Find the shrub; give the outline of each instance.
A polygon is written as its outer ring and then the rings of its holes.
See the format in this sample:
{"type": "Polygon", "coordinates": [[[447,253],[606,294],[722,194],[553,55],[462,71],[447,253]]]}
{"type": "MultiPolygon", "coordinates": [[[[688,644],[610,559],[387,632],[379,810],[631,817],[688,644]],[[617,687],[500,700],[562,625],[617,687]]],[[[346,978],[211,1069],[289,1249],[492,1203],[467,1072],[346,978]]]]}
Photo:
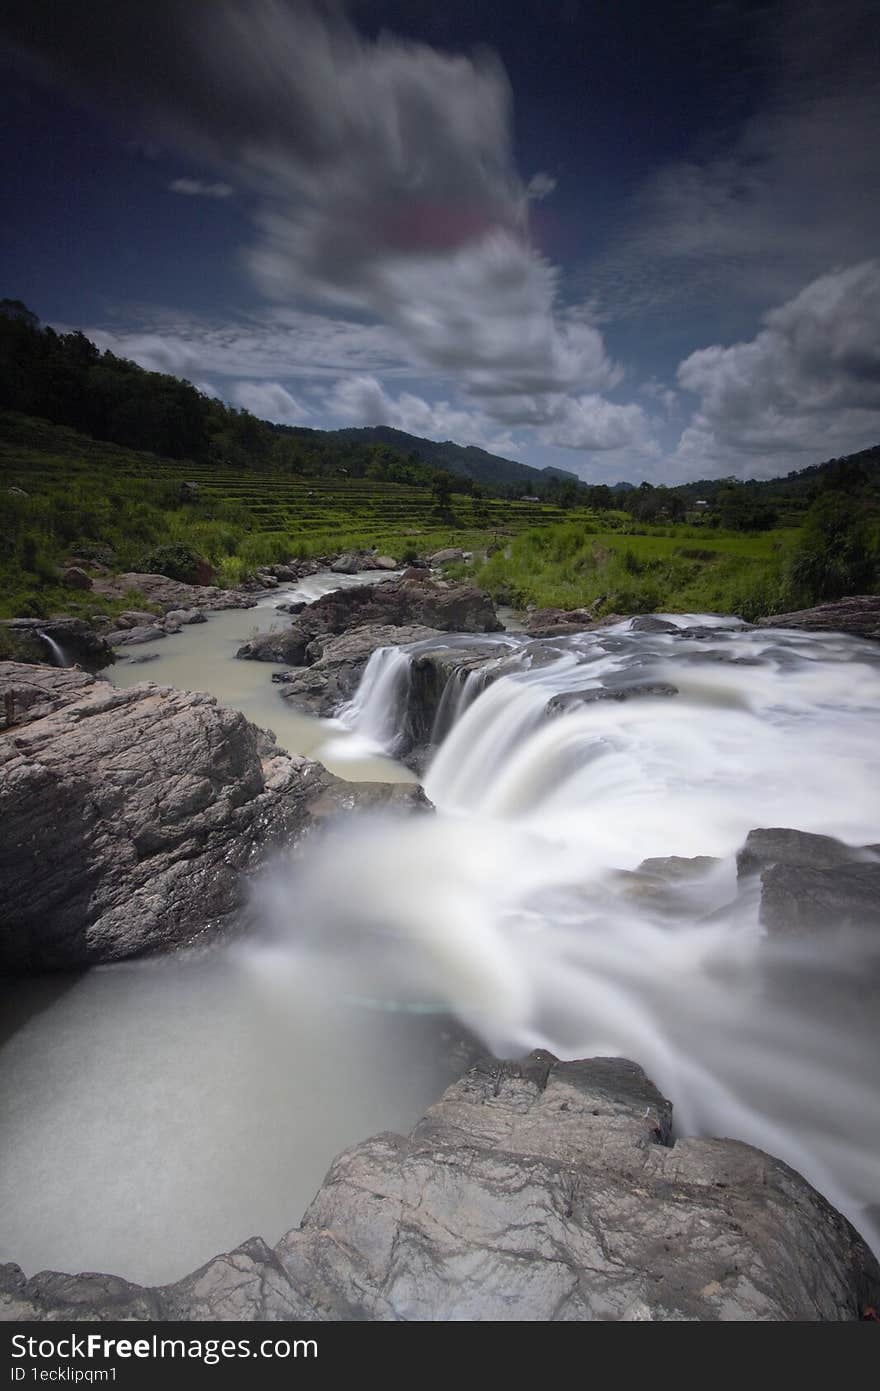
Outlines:
{"type": "Polygon", "coordinates": [[[160,574],[172,579],[188,583],[196,583],[204,570],[206,562],[197,554],[187,546],[179,544],[161,545],[142,555],[138,566],[143,572],[160,574]]]}

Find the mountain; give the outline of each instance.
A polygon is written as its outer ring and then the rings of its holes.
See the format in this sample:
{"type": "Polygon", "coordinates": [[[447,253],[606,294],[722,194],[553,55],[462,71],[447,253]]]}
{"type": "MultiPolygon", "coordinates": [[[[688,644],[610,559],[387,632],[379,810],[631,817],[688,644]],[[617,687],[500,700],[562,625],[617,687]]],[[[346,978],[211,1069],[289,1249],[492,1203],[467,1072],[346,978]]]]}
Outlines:
{"type": "Polygon", "coordinates": [[[552,467],[540,469],[496,455],[475,446],[463,446],[450,441],[437,442],[412,435],[388,426],[352,427],[326,432],[327,436],[355,442],[384,444],[405,454],[415,454],[421,462],[463,477],[490,489],[513,485],[524,485],[528,488],[537,488],[553,480],[583,486],[582,480],[569,471],[552,467]]]}

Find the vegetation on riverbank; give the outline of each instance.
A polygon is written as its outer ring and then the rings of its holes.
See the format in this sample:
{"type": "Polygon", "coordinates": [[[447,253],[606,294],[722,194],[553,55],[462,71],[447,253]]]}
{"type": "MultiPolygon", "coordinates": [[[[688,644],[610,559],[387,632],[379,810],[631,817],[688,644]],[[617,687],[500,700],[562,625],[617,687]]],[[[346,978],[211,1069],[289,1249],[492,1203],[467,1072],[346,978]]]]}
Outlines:
{"type": "Polygon", "coordinates": [[[563,472],[535,473],[534,496],[523,497],[522,464],[381,429],[326,432],[276,427],[203,395],[189,384],[102,353],[81,334],[55,335],[16,301],[2,301],[0,324],[0,617],[114,613],[121,605],[61,579],[68,566],[115,572],[158,571],[174,578],[234,586],[265,565],[373,547],[405,561],[451,545],[474,554],[452,574],[473,579],[502,603],[570,608],[592,605],[598,613],[668,610],[737,613],[748,619],[880,587],[880,447],[766,482],[706,481],[675,488],[585,486],[563,472]],[[472,476],[453,476],[448,469],[483,469],[490,480],[505,461],[515,471],[503,486],[485,486],[472,476]]]}

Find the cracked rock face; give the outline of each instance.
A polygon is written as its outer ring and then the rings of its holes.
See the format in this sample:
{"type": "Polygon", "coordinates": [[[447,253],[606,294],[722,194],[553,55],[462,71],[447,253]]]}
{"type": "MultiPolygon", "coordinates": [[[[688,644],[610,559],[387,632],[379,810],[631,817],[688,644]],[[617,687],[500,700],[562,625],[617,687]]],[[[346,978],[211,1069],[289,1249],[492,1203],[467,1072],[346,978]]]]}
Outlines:
{"type": "Polygon", "coordinates": [[[0,897],[3,903],[0,967],[10,970],[69,968],[166,949],[191,940],[212,921],[233,911],[243,899],[245,873],[258,867],[279,841],[290,841],[332,810],[348,809],[363,800],[414,798],[419,789],[374,791],[338,781],[318,764],[279,751],[272,737],[208,695],[145,684],[121,690],[76,670],[0,662],[0,708],[6,712],[0,734],[0,897]]]}
{"type": "Polygon", "coordinates": [[[485,1059],[452,1085],[407,1137],[386,1133],[356,1146],[337,1158],[300,1226],[284,1236],[273,1250],[257,1237],[173,1285],[147,1290],[110,1276],[44,1273],[27,1280],[16,1265],[0,1268],[0,1318],[9,1320],[70,1318],[316,1320],[856,1320],[880,1298],[880,1269],[852,1226],[793,1170],[750,1146],[717,1138],[670,1142],[672,1108],[636,1065],[620,1058],[564,1063],[539,1052],[518,1065],[485,1059]]]}

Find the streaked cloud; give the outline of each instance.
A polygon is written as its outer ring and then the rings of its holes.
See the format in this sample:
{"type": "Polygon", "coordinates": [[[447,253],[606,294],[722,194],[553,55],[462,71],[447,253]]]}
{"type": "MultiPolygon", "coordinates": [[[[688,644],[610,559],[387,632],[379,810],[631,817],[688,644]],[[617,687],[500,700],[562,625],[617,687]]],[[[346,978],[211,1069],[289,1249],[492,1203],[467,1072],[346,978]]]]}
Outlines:
{"type": "Polygon", "coordinates": [[[224,182],[212,182],[190,177],[182,177],[173,180],[169,187],[169,191],[188,196],[222,200],[233,196],[235,191],[232,186],[224,182]]]}

